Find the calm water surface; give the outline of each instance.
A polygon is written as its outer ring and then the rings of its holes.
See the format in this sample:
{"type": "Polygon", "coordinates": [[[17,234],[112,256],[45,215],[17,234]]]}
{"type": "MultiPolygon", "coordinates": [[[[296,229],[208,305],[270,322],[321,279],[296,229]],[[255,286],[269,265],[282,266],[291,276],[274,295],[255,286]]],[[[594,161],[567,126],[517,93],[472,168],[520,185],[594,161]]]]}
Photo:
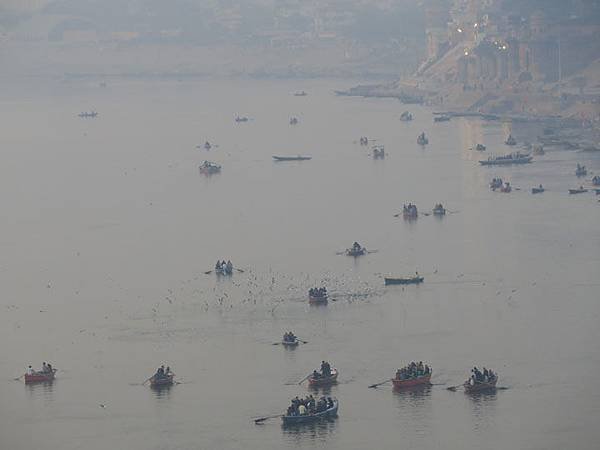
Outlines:
{"type": "Polygon", "coordinates": [[[346,449],[597,449],[600,442],[599,348],[600,207],[592,193],[569,197],[567,189],[580,185],[573,172],[578,161],[600,172],[599,156],[551,149],[529,166],[496,169],[477,167],[481,154],[468,149],[480,141],[488,146],[487,154],[508,152],[502,143],[509,129],[501,124],[459,120],[434,125],[430,110],[410,106],[416,121],[402,124],[397,118],[406,107],[393,100],[342,98],[331,95],[343,82],[313,81],[301,82],[216,81],[190,82],[111,82],[104,90],[93,83],[71,82],[9,86],[0,97],[0,197],[2,205],[0,331],[0,447],[7,450],[54,449],[346,449]],[[306,386],[295,384],[326,358],[340,371],[340,383],[329,391],[340,399],[339,419],[305,428],[283,429],[277,419],[256,427],[249,418],[283,411],[292,396],[307,394],[306,386]],[[423,360],[434,366],[434,387],[421,391],[394,393],[389,386],[367,390],[368,385],[385,379],[411,360],[423,360]],[[444,388],[462,382],[474,364],[495,368],[506,390],[473,398],[444,388]],[[53,385],[26,386],[14,380],[28,365],[50,360],[60,371],[53,385]],[[182,384],[158,393],[140,384],[162,363],[172,366],[182,384]],[[425,215],[410,223],[394,216],[406,202],[415,202],[423,213],[440,201],[453,213],[440,219],[425,215]],[[326,285],[335,298],[325,307],[309,307],[304,293],[315,285],[326,285]],[[203,274],[224,257],[246,271],[226,280],[203,274]],[[408,275],[417,270],[426,277],[422,286],[383,286],[383,275],[408,275]],[[386,160],[374,161],[356,142],[364,134],[386,145],[386,160]],[[291,351],[273,345],[288,328],[310,343],[291,351]],[[356,240],[378,252],[356,259],[335,255],[356,240]],[[509,179],[517,189],[510,194],[492,193],[486,185],[494,175],[509,179]],[[224,165],[221,175],[201,176],[197,167],[205,158],[224,165]],[[295,155],[312,154],[311,162],[273,163],[272,154],[295,155]],[[97,119],[79,120],[76,113],[94,108],[101,114],[97,119]],[[432,143],[423,150],[414,141],[423,129],[432,143]],[[207,139],[219,146],[209,152],[194,148],[207,139]],[[548,191],[533,197],[528,190],[542,182],[548,191]],[[234,124],[235,114],[250,116],[249,123],[234,124]],[[306,98],[290,95],[301,88],[310,93],[306,98]],[[301,121],[295,128],[287,123],[293,114],[301,121]]]}

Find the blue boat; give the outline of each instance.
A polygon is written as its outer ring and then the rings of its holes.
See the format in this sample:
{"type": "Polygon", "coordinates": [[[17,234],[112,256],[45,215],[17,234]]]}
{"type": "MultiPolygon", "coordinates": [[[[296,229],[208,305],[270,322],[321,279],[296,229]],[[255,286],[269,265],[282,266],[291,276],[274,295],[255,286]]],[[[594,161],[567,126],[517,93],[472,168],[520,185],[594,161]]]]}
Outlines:
{"type": "Polygon", "coordinates": [[[282,417],[282,421],[284,425],[294,425],[299,424],[312,423],[321,420],[337,416],[338,411],[339,403],[337,399],[333,399],[333,405],[332,407],[318,413],[302,415],[289,416],[283,415],[282,417]]]}

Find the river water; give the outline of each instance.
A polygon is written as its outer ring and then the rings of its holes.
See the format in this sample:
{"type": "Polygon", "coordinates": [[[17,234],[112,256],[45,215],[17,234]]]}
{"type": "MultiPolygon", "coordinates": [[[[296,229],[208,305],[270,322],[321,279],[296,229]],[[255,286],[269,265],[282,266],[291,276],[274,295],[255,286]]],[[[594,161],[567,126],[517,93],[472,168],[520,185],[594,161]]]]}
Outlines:
{"type": "Polygon", "coordinates": [[[0,447],[7,450],[54,449],[344,449],[597,449],[600,442],[599,348],[600,206],[592,192],[570,197],[566,190],[582,184],[573,174],[577,161],[600,172],[600,156],[552,149],[528,166],[498,169],[478,167],[477,158],[510,151],[503,143],[508,125],[461,119],[434,125],[430,110],[390,100],[335,97],[332,91],[348,84],[332,80],[284,81],[113,81],[105,89],[87,81],[20,83],[4,90],[0,102],[0,196],[2,205],[0,331],[0,447]],[[299,381],[325,358],[340,371],[340,383],[329,391],[340,400],[339,419],[313,426],[285,430],[277,419],[256,426],[250,418],[283,412],[291,397],[309,392],[299,381]],[[412,360],[423,360],[434,367],[433,386],[426,390],[394,393],[389,385],[367,389],[412,360]],[[494,394],[472,397],[445,388],[462,382],[474,364],[497,370],[502,388],[494,394]],[[29,386],[15,380],[29,364],[39,366],[45,360],[60,369],[54,384],[29,386]],[[181,383],[160,393],[140,384],[161,364],[171,365],[181,383]],[[410,201],[424,213],[441,201],[451,213],[442,218],[423,215],[411,223],[395,216],[410,201]],[[383,275],[408,276],[417,270],[426,277],[422,286],[384,286],[383,275]],[[333,298],[325,307],[308,307],[306,290],[326,285],[333,298]],[[203,274],[225,257],[243,270],[226,279],[203,274]],[[363,134],[386,146],[386,159],[375,161],[357,141],[363,134]],[[292,351],[273,345],[287,329],[309,342],[292,351]],[[492,193],[487,186],[493,175],[509,179],[516,189],[511,194],[492,193]],[[356,240],[375,252],[357,259],[336,255],[356,240]],[[222,173],[207,178],[197,171],[204,158],[223,165],[222,173]],[[314,156],[309,162],[273,163],[272,154],[314,156]],[[421,149],[414,140],[421,131],[429,133],[430,145],[421,149]],[[97,119],[79,119],[77,113],[94,108],[101,114],[97,119]],[[416,120],[404,124],[397,119],[404,109],[410,109],[416,120]],[[469,149],[479,141],[489,146],[484,155],[469,149]],[[207,140],[219,145],[209,152],[195,148],[207,140]],[[531,196],[530,188],[543,182],[548,191],[531,196]],[[235,124],[236,114],[250,116],[249,123],[235,124]],[[292,114],[300,119],[297,127],[287,124],[292,114]],[[302,88],[310,94],[304,98],[291,95],[302,88]]]}

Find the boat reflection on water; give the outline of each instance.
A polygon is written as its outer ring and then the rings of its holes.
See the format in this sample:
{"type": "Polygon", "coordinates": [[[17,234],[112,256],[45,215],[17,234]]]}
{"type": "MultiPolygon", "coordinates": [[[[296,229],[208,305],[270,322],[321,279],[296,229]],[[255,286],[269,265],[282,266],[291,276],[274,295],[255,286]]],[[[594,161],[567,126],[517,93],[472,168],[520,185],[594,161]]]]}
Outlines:
{"type": "Polygon", "coordinates": [[[472,415],[474,422],[474,427],[479,430],[487,427],[493,425],[496,411],[497,397],[497,389],[468,394],[467,396],[472,407],[472,415]]]}
{"type": "Polygon", "coordinates": [[[392,388],[394,394],[398,399],[402,401],[402,406],[403,408],[408,406],[413,407],[423,406],[425,402],[430,400],[431,388],[433,387],[430,385],[416,385],[418,386],[399,388],[392,388]]]}
{"type": "Polygon", "coordinates": [[[338,416],[325,418],[315,422],[294,424],[282,424],[281,426],[285,437],[291,442],[296,443],[294,444],[306,443],[306,441],[315,442],[325,442],[327,438],[333,435],[337,428],[338,416]]]}
{"type": "Polygon", "coordinates": [[[25,386],[32,397],[42,397],[46,399],[52,399],[54,387],[54,379],[49,381],[40,382],[34,383],[29,383],[25,384],[25,386]]]}
{"type": "Polygon", "coordinates": [[[153,392],[154,393],[156,398],[159,399],[167,399],[169,398],[171,394],[171,390],[174,386],[174,384],[170,385],[165,385],[151,386],[150,388],[153,392]]]}

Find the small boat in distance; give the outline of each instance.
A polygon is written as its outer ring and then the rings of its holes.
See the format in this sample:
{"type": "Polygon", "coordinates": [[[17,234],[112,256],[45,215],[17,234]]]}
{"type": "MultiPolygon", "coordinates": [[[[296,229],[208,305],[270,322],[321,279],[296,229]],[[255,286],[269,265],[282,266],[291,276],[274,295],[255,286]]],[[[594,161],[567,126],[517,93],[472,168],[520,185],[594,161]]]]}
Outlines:
{"type": "Polygon", "coordinates": [[[586,176],[587,174],[587,170],[585,166],[583,165],[577,164],[577,169],[576,167],[575,175],[578,177],[586,176]]]}
{"type": "Polygon", "coordinates": [[[383,145],[376,145],[372,147],[373,157],[375,159],[383,159],[385,156],[385,150],[383,145]]]}
{"type": "Polygon", "coordinates": [[[96,111],[92,111],[90,112],[82,112],[77,115],[81,118],[95,118],[99,115],[98,114],[96,111]]]}
{"type": "Polygon", "coordinates": [[[307,96],[308,94],[303,90],[301,91],[296,92],[295,91],[294,96],[299,97],[307,96]]]}
{"type": "Polygon", "coordinates": [[[433,215],[440,216],[442,216],[446,214],[446,210],[441,203],[437,204],[436,204],[432,211],[433,215]]]}
{"type": "Polygon", "coordinates": [[[40,383],[47,382],[51,382],[55,379],[55,375],[58,370],[51,367],[53,366],[44,364],[43,369],[39,371],[34,371],[30,365],[28,372],[24,374],[24,380],[26,384],[40,383]]]}
{"type": "Polygon", "coordinates": [[[413,119],[413,115],[408,111],[404,111],[400,116],[400,121],[406,122],[414,120],[413,119]]]}
{"type": "Polygon", "coordinates": [[[470,394],[482,392],[488,392],[496,390],[496,385],[498,380],[498,376],[494,374],[494,377],[486,382],[480,381],[475,381],[472,379],[466,380],[463,386],[465,393],[470,394]]]}
{"type": "Polygon", "coordinates": [[[204,161],[199,167],[199,172],[206,175],[210,175],[214,174],[222,172],[221,171],[221,166],[215,163],[208,161],[204,161]]]}
{"type": "Polygon", "coordinates": [[[429,142],[428,138],[426,137],[425,132],[423,132],[418,136],[417,140],[417,144],[423,146],[428,144],[429,142]]]}
{"type": "Polygon", "coordinates": [[[513,134],[509,134],[508,138],[506,139],[505,144],[509,146],[515,146],[517,143],[516,139],[511,135],[513,134]]]}
{"type": "Polygon", "coordinates": [[[588,192],[588,189],[583,188],[583,186],[581,186],[577,189],[569,189],[569,194],[578,194],[588,192]]]}
{"type": "Polygon", "coordinates": [[[236,116],[235,121],[237,123],[249,122],[249,118],[245,116],[236,116]]]}
{"type": "Polygon", "coordinates": [[[522,154],[519,152],[515,152],[517,153],[507,155],[494,157],[490,157],[486,160],[480,160],[479,163],[483,166],[501,165],[524,164],[531,163],[533,159],[531,155],[527,154],[522,154]]]}
{"type": "Polygon", "coordinates": [[[432,370],[427,364],[412,362],[410,364],[397,370],[395,377],[391,379],[395,390],[414,387],[417,386],[429,386],[432,374],[432,370]]]}
{"type": "Polygon", "coordinates": [[[532,193],[533,194],[542,193],[546,190],[544,188],[541,184],[537,187],[533,187],[531,191],[532,193]]]}
{"type": "Polygon", "coordinates": [[[593,177],[591,181],[593,186],[600,186],[600,176],[597,175],[593,177]]]}
{"type": "Polygon", "coordinates": [[[275,155],[271,157],[276,161],[299,161],[310,160],[313,158],[310,156],[304,156],[300,155],[294,156],[277,156],[275,155]]]}
{"type": "Polygon", "coordinates": [[[536,155],[543,155],[546,153],[542,144],[534,144],[532,148],[533,148],[533,154],[536,155]]]}
{"type": "Polygon", "coordinates": [[[434,117],[434,122],[443,122],[450,121],[450,116],[445,115],[442,115],[434,117]]]}
{"type": "Polygon", "coordinates": [[[476,144],[475,149],[475,150],[480,151],[484,151],[486,150],[486,146],[482,144],[478,144],[480,143],[476,144]]]}
{"type": "Polygon", "coordinates": [[[337,369],[333,368],[330,368],[330,374],[324,377],[320,372],[314,371],[320,376],[315,376],[314,373],[308,378],[308,383],[310,387],[318,387],[329,386],[333,384],[337,383],[338,373],[337,369]]]}
{"type": "Polygon", "coordinates": [[[324,286],[320,288],[313,288],[309,289],[309,304],[323,304],[328,302],[328,295],[327,290],[324,286]]]}
{"type": "Polygon", "coordinates": [[[299,121],[298,120],[296,117],[291,117],[289,121],[289,124],[292,125],[297,125],[299,121]]]}
{"type": "Polygon", "coordinates": [[[153,375],[150,379],[150,387],[155,388],[157,388],[171,386],[174,384],[174,374],[170,372],[162,376],[153,375]]]}
{"type": "Polygon", "coordinates": [[[348,256],[356,257],[361,256],[367,254],[367,249],[359,244],[358,242],[354,242],[351,248],[349,248],[345,250],[345,254],[348,256]]]}
{"type": "Polygon", "coordinates": [[[424,281],[424,277],[417,274],[417,275],[413,277],[403,278],[393,278],[385,277],[384,280],[385,285],[399,285],[418,284],[422,283],[424,281]]]}

